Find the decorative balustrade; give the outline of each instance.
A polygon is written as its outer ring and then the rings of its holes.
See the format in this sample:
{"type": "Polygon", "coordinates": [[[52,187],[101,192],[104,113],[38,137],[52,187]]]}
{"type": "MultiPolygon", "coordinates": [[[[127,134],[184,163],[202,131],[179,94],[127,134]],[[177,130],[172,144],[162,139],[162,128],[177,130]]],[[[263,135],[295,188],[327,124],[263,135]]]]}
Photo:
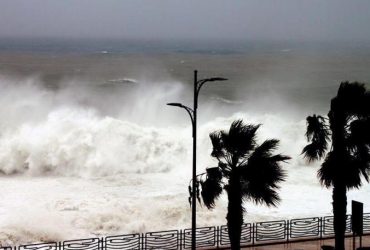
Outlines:
{"type": "MultiPolygon", "coordinates": [[[[6,246],[0,247],[0,250],[116,250],[135,249],[140,250],[145,249],[178,250],[191,248],[191,229],[177,230],[150,232],[143,234],[130,234],[114,236],[110,236],[103,238],[92,238],[76,240],[70,240],[62,242],[54,242],[24,245],[16,247],[6,246]]],[[[242,225],[241,245],[245,246],[262,245],[266,245],[294,241],[303,241],[334,237],[333,220],[332,216],[318,217],[251,223],[246,223],[242,225]]],[[[207,249],[224,247],[230,245],[227,225],[222,226],[202,227],[196,229],[196,238],[197,248],[202,248],[207,249]]],[[[370,213],[365,213],[363,219],[363,232],[370,235],[370,213]]],[[[346,235],[350,235],[352,231],[351,224],[351,216],[347,215],[346,235]]]]}
{"type": "Polygon", "coordinates": [[[364,234],[369,233],[370,233],[370,213],[367,213],[363,215],[363,232],[364,234]]]}
{"type": "Polygon", "coordinates": [[[140,234],[130,234],[130,235],[110,236],[105,238],[105,246],[104,243],[105,249],[106,250],[110,250],[129,249],[140,249],[141,243],[141,238],[140,234]]]}
{"type": "Polygon", "coordinates": [[[150,232],[145,234],[144,243],[144,249],[159,249],[168,250],[177,249],[179,248],[181,231],[176,230],[172,230],[170,231],[150,232]]]}
{"type": "Polygon", "coordinates": [[[312,218],[294,219],[293,219],[289,221],[289,227],[287,231],[289,232],[289,238],[292,239],[300,239],[310,237],[318,237],[320,236],[320,232],[321,218],[317,217],[312,218]]]}
{"type": "Polygon", "coordinates": [[[20,250],[56,250],[58,248],[58,244],[55,242],[51,242],[53,243],[44,243],[34,244],[26,245],[22,245],[17,248],[20,250]]]}
{"type": "Polygon", "coordinates": [[[255,223],[255,234],[254,236],[255,242],[270,241],[274,241],[283,240],[287,238],[287,223],[284,219],[280,221],[263,222],[255,223]]]}

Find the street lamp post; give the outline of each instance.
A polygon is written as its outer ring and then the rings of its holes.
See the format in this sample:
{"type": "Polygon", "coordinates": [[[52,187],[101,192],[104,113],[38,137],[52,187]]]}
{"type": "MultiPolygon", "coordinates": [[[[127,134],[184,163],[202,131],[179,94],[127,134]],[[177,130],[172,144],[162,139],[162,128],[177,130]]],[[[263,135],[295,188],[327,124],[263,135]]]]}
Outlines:
{"type": "Polygon", "coordinates": [[[191,119],[192,125],[193,149],[193,155],[192,184],[191,202],[192,212],[192,242],[191,247],[192,245],[192,250],[196,250],[196,231],[195,233],[196,227],[196,183],[197,185],[196,178],[196,149],[197,127],[197,114],[198,98],[199,92],[201,88],[206,82],[223,81],[227,80],[226,78],[216,77],[198,80],[197,77],[197,69],[194,72],[194,96],[193,109],[190,108],[180,103],[169,103],[166,105],[179,107],[185,109],[189,115],[191,119]]]}

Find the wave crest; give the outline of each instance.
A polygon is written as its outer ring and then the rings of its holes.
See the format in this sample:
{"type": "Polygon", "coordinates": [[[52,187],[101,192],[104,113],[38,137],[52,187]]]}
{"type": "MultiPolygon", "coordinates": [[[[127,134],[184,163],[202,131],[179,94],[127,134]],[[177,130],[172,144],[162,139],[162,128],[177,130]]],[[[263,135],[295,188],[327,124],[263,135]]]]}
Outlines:
{"type": "Polygon", "coordinates": [[[171,140],[176,132],[177,139],[182,134],[169,129],[142,127],[129,122],[109,117],[100,117],[94,110],[63,108],[50,113],[44,122],[24,124],[14,131],[8,131],[0,137],[0,169],[4,174],[27,173],[34,175],[41,175],[49,173],[68,176],[72,175],[83,176],[87,175],[102,176],[128,172],[132,173],[165,172],[172,170],[174,162],[185,162],[188,148],[182,141],[187,141],[186,137],[182,140],[171,140]]]}

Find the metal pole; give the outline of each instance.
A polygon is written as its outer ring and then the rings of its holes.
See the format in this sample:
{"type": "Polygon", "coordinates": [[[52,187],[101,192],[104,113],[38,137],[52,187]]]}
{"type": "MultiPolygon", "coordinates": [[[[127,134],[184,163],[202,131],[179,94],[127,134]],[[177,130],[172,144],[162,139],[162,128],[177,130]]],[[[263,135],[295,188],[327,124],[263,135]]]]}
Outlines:
{"type": "Polygon", "coordinates": [[[192,193],[192,250],[196,250],[196,191],[197,193],[196,186],[196,138],[197,132],[196,134],[197,124],[197,72],[195,69],[194,74],[194,97],[193,118],[193,165],[192,176],[193,181],[192,184],[192,188],[193,192],[192,193]]]}
{"type": "Polygon", "coordinates": [[[193,150],[193,159],[192,180],[191,195],[192,203],[191,201],[192,211],[192,227],[191,231],[192,235],[191,244],[193,250],[197,249],[196,248],[196,202],[198,195],[199,190],[198,189],[198,185],[196,171],[196,150],[197,128],[197,116],[198,98],[199,90],[206,82],[223,81],[227,80],[226,78],[216,77],[204,79],[198,81],[197,76],[197,70],[194,70],[194,88],[193,109],[190,108],[180,103],[167,103],[167,105],[172,106],[183,108],[187,111],[191,119],[192,123],[193,150]]]}
{"type": "Polygon", "coordinates": [[[355,245],[356,245],[355,241],[356,237],[355,236],[355,232],[353,232],[352,240],[353,242],[352,241],[353,249],[354,250],[355,250],[355,245]]]}

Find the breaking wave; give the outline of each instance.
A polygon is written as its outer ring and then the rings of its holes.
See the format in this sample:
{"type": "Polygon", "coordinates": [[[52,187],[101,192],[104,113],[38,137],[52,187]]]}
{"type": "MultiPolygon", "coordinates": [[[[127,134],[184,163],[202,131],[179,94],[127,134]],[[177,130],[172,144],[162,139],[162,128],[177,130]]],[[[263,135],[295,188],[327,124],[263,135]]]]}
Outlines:
{"type": "Polygon", "coordinates": [[[31,124],[22,124],[16,129],[2,134],[0,142],[0,169],[4,174],[27,173],[34,175],[41,175],[45,173],[55,173],[61,175],[86,175],[101,176],[119,173],[130,173],[167,172],[172,169],[173,162],[178,161],[182,162],[186,156],[186,147],[181,141],[179,135],[176,131],[141,127],[132,123],[109,117],[100,117],[92,110],[87,110],[65,108],[50,112],[45,121],[31,124]]]}
{"type": "MultiPolygon", "coordinates": [[[[0,170],[4,175],[19,174],[37,175],[50,174],[65,176],[103,176],[121,173],[144,173],[169,172],[175,169],[181,169],[190,162],[191,136],[191,125],[180,126],[179,121],[186,123],[186,113],[166,107],[165,103],[169,100],[181,99],[181,93],[185,89],[180,82],[152,83],[145,82],[134,88],[126,86],[106,90],[84,82],[67,82],[55,89],[47,89],[36,79],[17,80],[1,79],[0,85],[3,90],[1,94],[2,105],[0,109],[0,115],[4,118],[1,124],[0,147],[0,170]]],[[[227,117],[215,117],[199,124],[199,143],[200,161],[204,164],[211,164],[209,157],[210,143],[207,135],[214,130],[227,128],[233,120],[243,118],[250,123],[262,123],[261,138],[280,138],[287,154],[294,148],[302,148],[303,142],[302,134],[303,122],[288,121],[284,118],[276,115],[267,115],[252,116],[245,113],[235,113],[227,117]]],[[[218,107],[205,107],[208,117],[218,107]]]]}
{"type": "MultiPolygon", "coordinates": [[[[68,80],[51,87],[36,77],[24,79],[7,78],[2,76],[0,80],[0,117],[0,165],[3,202],[0,208],[0,243],[4,245],[20,244],[41,241],[52,241],[136,232],[185,228],[189,227],[191,218],[189,209],[187,187],[191,173],[192,144],[190,123],[186,113],[164,104],[175,101],[190,103],[184,96],[191,95],[185,84],[176,81],[153,82],[141,79],[135,84],[101,86],[89,82],[68,80]]],[[[257,207],[247,203],[247,222],[283,218],[318,216],[330,213],[330,191],[321,189],[316,179],[316,166],[308,166],[300,154],[305,142],[304,133],[305,119],[296,120],[283,113],[262,113],[254,114],[246,112],[250,104],[242,102],[237,108],[221,98],[209,98],[213,102],[201,103],[198,130],[198,173],[217,163],[210,158],[211,146],[208,134],[218,129],[227,129],[235,119],[244,119],[246,123],[262,124],[258,134],[259,141],[269,138],[279,138],[281,142],[278,152],[292,156],[292,160],[284,166],[288,173],[288,180],[281,187],[282,204],[276,208],[257,207]],[[306,201],[299,202],[303,193],[306,201]]],[[[224,197],[218,201],[215,209],[210,211],[198,206],[198,226],[224,225],[227,203],[224,197]]],[[[357,197],[369,197],[369,187],[357,197]]]]}

